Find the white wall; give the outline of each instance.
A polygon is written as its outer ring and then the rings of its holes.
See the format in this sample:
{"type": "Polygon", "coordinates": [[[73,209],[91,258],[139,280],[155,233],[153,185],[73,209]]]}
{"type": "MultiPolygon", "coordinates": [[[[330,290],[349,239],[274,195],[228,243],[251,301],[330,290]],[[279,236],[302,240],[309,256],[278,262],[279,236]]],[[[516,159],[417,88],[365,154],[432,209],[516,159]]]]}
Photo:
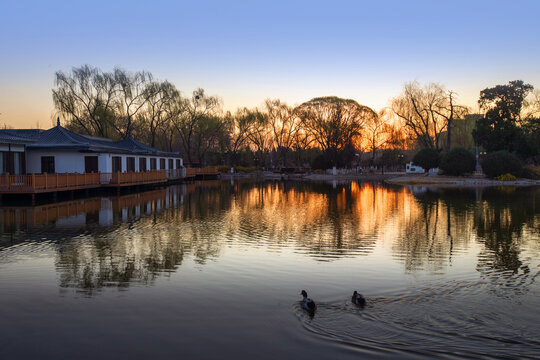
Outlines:
{"type": "Polygon", "coordinates": [[[9,146],[8,144],[1,144],[0,147],[0,151],[4,152],[8,152],[11,149],[12,152],[24,152],[24,146],[22,145],[13,145],[9,146]]]}
{"type": "Polygon", "coordinates": [[[41,156],[55,156],[55,173],[84,173],[85,167],[84,156],[90,154],[86,154],[77,152],[57,152],[34,150],[27,151],[27,173],[41,173],[41,156]]]}
{"type": "MultiPolygon", "coordinates": [[[[127,168],[127,157],[135,157],[135,169],[139,172],[139,158],[146,158],[146,168],[150,171],[150,159],[155,157],[157,169],[160,170],[160,161],[161,157],[148,156],[142,155],[118,154],[103,153],[99,154],[91,153],[82,153],[74,151],[54,151],[30,150],[26,152],[27,173],[41,173],[41,156],[55,156],[55,169],[56,173],[76,173],[74,172],[83,173],[85,169],[85,156],[98,156],[98,171],[105,173],[112,173],[112,156],[120,156],[122,159],[122,171],[125,172],[127,168]]],[[[168,163],[169,159],[173,159],[173,168],[176,168],[176,158],[165,158],[165,169],[168,169],[168,163]]],[[[183,161],[180,158],[182,166],[183,161]]]]}
{"type": "Polygon", "coordinates": [[[107,154],[106,153],[102,154],[98,154],[98,171],[104,173],[108,173],[112,172],[112,158],[111,154],[107,154]]]}

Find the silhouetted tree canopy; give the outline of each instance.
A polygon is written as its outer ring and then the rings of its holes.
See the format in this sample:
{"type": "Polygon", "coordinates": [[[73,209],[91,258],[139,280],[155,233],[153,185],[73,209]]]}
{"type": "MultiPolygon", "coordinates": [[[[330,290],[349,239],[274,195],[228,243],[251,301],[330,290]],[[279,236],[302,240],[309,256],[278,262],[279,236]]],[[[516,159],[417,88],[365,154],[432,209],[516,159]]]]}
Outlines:
{"type": "Polygon", "coordinates": [[[533,154],[539,150],[534,144],[528,144],[531,134],[524,132],[522,126],[526,122],[531,122],[531,118],[524,122],[521,113],[526,97],[532,92],[533,88],[531,84],[525,84],[522,80],[510,81],[507,85],[498,85],[492,88],[486,88],[480,92],[479,106],[486,111],[485,116],[476,122],[476,127],[473,133],[476,143],[482,146],[489,152],[500,150],[517,151],[529,155],[533,154]]]}
{"type": "Polygon", "coordinates": [[[519,81],[484,89],[480,94],[479,104],[486,114],[478,120],[479,115],[467,115],[468,109],[456,102],[456,94],[437,83],[422,85],[416,82],[405,84],[402,93],[392,100],[392,108],[384,108],[379,113],[353,100],[331,96],[314,98],[297,106],[292,106],[279,99],[266,99],[262,106],[223,112],[221,98],[207,94],[204,89],[197,89],[189,96],[184,96],[171,82],[154,79],[151,73],[144,71],[130,72],[117,67],[107,73],[89,65],[72,68],[70,73],[57,72],[52,93],[55,106],[66,127],[81,134],[116,139],[132,136],[149,145],[171,151],[179,151],[187,164],[214,164],[271,167],[300,167],[309,166],[321,168],[358,165],[360,158],[358,152],[370,152],[369,164],[398,163],[392,157],[398,153],[387,152],[385,160],[376,161],[385,150],[413,150],[417,148],[430,148],[438,152],[453,144],[472,148],[475,142],[490,152],[502,149],[513,152],[529,162],[539,162],[540,144],[540,92],[534,92],[532,85],[519,81]]]}
{"type": "Polygon", "coordinates": [[[393,99],[392,104],[392,108],[396,115],[402,120],[405,127],[420,146],[442,150],[442,145],[440,141],[442,133],[447,131],[447,146],[449,146],[451,139],[451,130],[454,119],[462,117],[467,113],[468,109],[464,106],[458,105],[455,100],[456,94],[452,91],[448,91],[440,84],[432,83],[422,86],[416,82],[406,84],[401,95],[393,99]]]}
{"type": "MultiPolygon", "coordinates": [[[[323,151],[333,154],[343,150],[347,145],[355,143],[361,135],[361,131],[367,121],[371,121],[377,117],[377,113],[367,106],[361,105],[353,100],[330,96],[315,98],[298,106],[295,110],[302,122],[302,126],[305,130],[316,142],[323,151]]],[[[332,159],[335,161],[335,154],[332,159]]]]}

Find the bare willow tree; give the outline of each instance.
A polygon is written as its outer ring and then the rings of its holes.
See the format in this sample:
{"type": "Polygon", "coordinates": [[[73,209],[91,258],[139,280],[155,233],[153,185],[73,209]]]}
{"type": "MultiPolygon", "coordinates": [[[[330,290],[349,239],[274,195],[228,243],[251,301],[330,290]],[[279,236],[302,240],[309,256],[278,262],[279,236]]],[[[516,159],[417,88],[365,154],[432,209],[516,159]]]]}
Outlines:
{"type": "Polygon", "coordinates": [[[118,120],[114,122],[114,126],[123,139],[131,135],[134,125],[135,118],[137,114],[145,105],[147,101],[148,92],[146,90],[147,86],[152,80],[152,75],[146,71],[131,73],[119,68],[114,68],[114,78],[118,88],[117,95],[113,103],[118,120]]]}
{"type": "Polygon", "coordinates": [[[300,120],[294,111],[294,109],[278,99],[274,100],[267,99],[265,102],[265,106],[268,118],[268,122],[271,128],[274,146],[280,158],[281,165],[286,166],[287,164],[287,154],[292,150],[296,135],[300,128],[300,120]]]}
{"type": "Polygon", "coordinates": [[[272,148],[272,138],[268,120],[268,115],[255,108],[251,113],[249,118],[248,137],[249,143],[256,152],[256,163],[264,163],[264,154],[270,152],[272,148]]]}
{"type": "Polygon", "coordinates": [[[222,144],[225,137],[226,125],[222,116],[218,115],[206,115],[199,118],[196,126],[196,130],[194,133],[194,151],[201,164],[206,165],[206,156],[209,151],[223,152],[222,144]]]}
{"type": "Polygon", "coordinates": [[[78,68],[73,68],[71,74],[66,74],[60,71],[56,73],[56,87],[53,91],[53,100],[58,111],[67,121],[69,127],[76,131],[86,134],[104,137],[124,138],[130,135],[135,126],[135,120],[138,113],[147,102],[147,95],[146,88],[152,77],[150,73],[144,72],[130,73],[118,68],[114,69],[114,72],[103,72],[99,69],[88,65],[84,65],[78,68]]]}
{"type": "Polygon", "coordinates": [[[294,134],[293,142],[292,147],[296,155],[296,165],[303,165],[302,160],[303,160],[303,156],[307,150],[311,148],[314,142],[314,138],[310,136],[308,132],[306,131],[300,126],[299,130],[294,134]]]}
{"type": "Polygon", "coordinates": [[[256,111],[246,108],[242,108],[237,110],[234,114],[227,112],[224,117],[225,126],[227,130],[228,138],[226,142],[227,150],[229,153],[230,159],[229,159],[232,165],[236,165],[239,151],[243,150],[249,144],[249,130],[254,117],[256,116],[256,111]]]}
{"type": "Polygon", "coordinates": [[[167,81],[160,82],[158,81],[151,81],[145,88],[145,94],[146,102],[143,109],[139,112],[137,117],[148,137],[150,146],[155,147],[157,136],[161,134],[165,136],[166,141],[162,141],[162,145],[166,145],[169,150],[173,146],[169,143],[173,140],[169,138],[170,130],[170,124],[174,117],[178,116],[178,112],[181,108],[177,106],[182,100],[179,92],[174,85],[167,81]]]}
{"type": "Polygon", "coordinates": [[[338,152],[355,143],[361,135],[362,129],[366,123],[377,117],[377,115],[371,108],[359,104],[353,100],[336,97],[321,97],[313,99],[298,106],[295,110],[301,120],[302,128],[319,146],[324,151],[330,154],[334,163],[338,152]]]}
{"type": "Polygon", "coordinates": [[[373,164],[375,159],[375,155],[377,151],[391,144],[394,139],[394,129],[392,125],[393,117],[393,112],[387,108],[383,108],[376,117],[371,117],[365,124],[363,132],[367,151],[371,152],[371,164],[373,164]]]}
{"type": "Polygon", "coordinates": [[[450,147],[451,137],[451,131],[454,119],[463,117],[467,112],[467,107],[456,104],[456,94],[452,91],[448,91],[441,85],[433,82],[422,87],[417,81],[405,84],[402,94],[392,100],[392,108],[396,115],[402,120],[404,125],[411,133],[416,141],[423,147],[433,148],[437,150],[442,150],[442,145],[440,142],[441,136],[444,132],[448,132],[447,137],[447,147],[450,147]]]}
{"type": "Polygon", "coordinates": [[[84,134],[105,137],[109,137],[113,136],[115,118],[114,107],[114,102],[118,91],[113,73],[103,73],[97,68],[88,65],[84,65],[78,68],[73,68],[71,73],[67,74],[61,71],[56,72],[55,77],[55,83],[56,87],[53,91],[53,100],[56,108],[69,125],[74,130],[84,134]]]}
{"type": "MultiPolygon", "coordinates": [[[[199,147],[203,144],[201,132],[210,131],[210,128],[206,126],[199,126],[201,121],[205,121],[210,118],[217,117],[221,111],[221,102],[219,98],[215,96],[207,96],[202,88],[193,91],[191,99],[181,99],[178,105],[179,110],[177,115],[174,119],[174,125],[180,138],[183,150],[189,164],[194,164],[196,153],[202,153],[199,147]]],[[[199,161],[202,159],[196,159],[199,161]]]]}

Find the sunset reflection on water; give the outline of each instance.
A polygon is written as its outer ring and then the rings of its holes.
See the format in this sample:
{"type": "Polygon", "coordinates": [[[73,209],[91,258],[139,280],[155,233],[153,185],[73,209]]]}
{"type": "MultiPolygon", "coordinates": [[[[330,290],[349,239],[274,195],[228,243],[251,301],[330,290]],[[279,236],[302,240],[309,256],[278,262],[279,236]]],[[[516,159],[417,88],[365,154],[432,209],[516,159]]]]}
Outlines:
{"type": "MultiPolygon", "coordinates": [[[[133,306],[147,322],[159,321],[183,333],[192,331],[199,340],[207,327],[217,327],[228,334],[228,341],[217,347],[217,353],[245,338],[251,339],[253,352],[268,345],[248,329],[264,319],[271,331],[288,333],[282,356],[292,355],[286,349],[299,347],[314,334],[348,344],[338,349],[347,358],[349,345],[359,351],[406,351],[410,348],[432,355],[470,351],[485,355],[495,348],[499,351],[531,351],[537,343],[523,332],[540,322],[527,316],[536,305],[540,290],[535,281],[540,273],[540,189],[442,188],[390,186],[379,182],[310,183],[294,182],[225,182],[215,181],[179,185],[143,192],[75,199],[34,206],[1,206],[0,270],[4,273],[0,288],[6,295],[0,303],[4,308],[23,307],[25,311],[2,319],[19,331],[4,335],[6,339],[26,329],[15,325],[29,313],[44,315],[25,300],[38,296],[49,300],[46,310],[52,314],[62,311],[64,317],[75,320],[81,315],[55,306],[57,295],[74,310],[84,306],[78,296],[98,301],[105,309],[133,306]],[[319,309],[314,319],[306,318],[294,305],[300,289],[305,288],[319,300],[319,309]],[[369,296],[366,316],[347,320],[351,309],[346,301],[354,288],[369,296]],[[218,294],[223,312],[208,317],[209,301],[218,294]],[[291,334],[281,327],[284,322],[293,330],[298,319],[307,332],[291,334]],[[447,347],[440,348],[437,337],[462,334],[447,341],[447,347]],[[501,348],[499,338],[522,344],[516,347],[501,348]],[[140,307],[146,298],[152,298],[152,308],[140,307]],[[369,337],[353,335],[360,329],[368,329],[369,337]],[[228,323],[243,323],[243,328],[230,329],[228,323]],[[261,300],[269,313],[260,312],[261,300]],[[179,324],[168,319],[172,311],[179,324]],[[494,340],[479,341],[478,334],[494,340]],[[512,304],[513,313],[502,310],[512,304]]],[[[333,356],[333,340],[315,345],[312,354],[333,356]]],[[[140,315],[123,314],[122,329],[126,321],[137,332],[140,315]]],[[[163,347],[174,352],[180,340],[171,338],[163,347]]],[[[104,321],[114,330],[119,317],[112,315],[104,321]]],[[[100,315],[101,307],[88,312],[88,321],[100,315]]],[[[183,349],[191,349],[189,342],[182,342],[183,349]]],[[[212,349],[206,355],[217,355],[212,349]]]]}

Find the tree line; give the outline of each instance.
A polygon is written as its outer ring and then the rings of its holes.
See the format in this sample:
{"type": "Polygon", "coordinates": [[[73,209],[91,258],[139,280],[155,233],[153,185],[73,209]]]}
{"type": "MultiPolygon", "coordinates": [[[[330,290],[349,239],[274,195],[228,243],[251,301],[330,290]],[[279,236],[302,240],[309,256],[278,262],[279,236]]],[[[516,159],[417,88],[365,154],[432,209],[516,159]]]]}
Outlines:
{"type": "MultiPolygon", "coordinates": [[[[69,129],[86,135],[117,139],[121,139],[131,136],[151,146],[182,153],[187,164],[237,165],[273,167],[288,167],[309,166],[319,168],[350,166],[360,160],[372,165],[379,161],[397,161],[400,152],[420,148],[431,148],[437,151],[449,150],[458,135],[455,123],[471,112],[468,108],[458,103],[456,93],[437,83],[422,85],[416,82],[405,84],[402,93],[392,100],[390,106],[378,112],[353,100],[333,96],[317,97],[294,107],[278,99],[267,99],[262,106],[254,108],[243,107],[232,112],[223,110],[221,99],[198,88],[186,97],[170,82],[155,79],[149,71],[129,72],[118,67],[109,73],[88,65],[74,68],[70,73],[56,72],[53,94],[55,107],[69,129]],[[383,156],[375,157],[383,150],[383,156]]],[[[538,155],[539,113],[538,99],[531,86],[522,82],[512,82],[507,85],[481,91],[480,104],[487,113],[477,123],[473,139],[489,151],[503,147],[532,156],[538,155]],[[524,137],[528,147],[525,152],[522,145],[524,137]],[[501,108],[501,102],[509,103],[506,108],[501,108]]]]}

